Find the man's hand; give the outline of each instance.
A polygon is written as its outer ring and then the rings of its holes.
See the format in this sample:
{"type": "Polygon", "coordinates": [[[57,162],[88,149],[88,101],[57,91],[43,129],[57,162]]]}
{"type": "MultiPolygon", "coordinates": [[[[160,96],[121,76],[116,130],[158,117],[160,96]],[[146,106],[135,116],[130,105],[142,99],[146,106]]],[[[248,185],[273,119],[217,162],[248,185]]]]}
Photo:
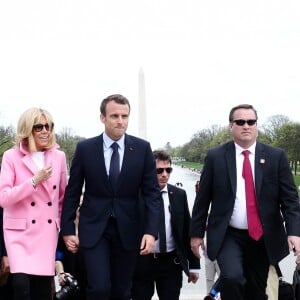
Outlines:
{"type": "Polygon", "coordinates": [[[195,284],[198,280],[199,278],[199,273],[190,272],[188,278],[188,283],[192,282],[193,283],[195,284]]]}
{"type": "Polygon", "coordinates": [[[63,236],[63,239],[65,243],[66,247],[70,252],[75,253],[78,251],[79,244],[79,240],[78,236],[74,235],[66,235],[68,236],[63,236]]]}
{"type": "Polygon", "coordinates": [[[0,273],[8,273],[10,272],[9,261],[7,256],[3,256],[1,260],[0,273]]]}
{"type": "Polygon", "coordinates": [[[296,236],[288,236],[288,242],[290,250],[294,252],[294,255],[300,255],[300,237],[296,236]]]}
{"type": "Polygon", "coordinates": [[[150,254],[154,246],[155,241],[155,237],[151,235],[147,234],[144,234],[140,245],[140,255],[145,255],[150,254]]]}
{"type": "Polygon", "coordinates": [[[192,237],[190,241],[191,249],[194,255],[200,259],[201,257],[199,249],[200,245],[201,247],[204,252],[205,248],[204,241],[202,238],[195,237],[192,237]]]}

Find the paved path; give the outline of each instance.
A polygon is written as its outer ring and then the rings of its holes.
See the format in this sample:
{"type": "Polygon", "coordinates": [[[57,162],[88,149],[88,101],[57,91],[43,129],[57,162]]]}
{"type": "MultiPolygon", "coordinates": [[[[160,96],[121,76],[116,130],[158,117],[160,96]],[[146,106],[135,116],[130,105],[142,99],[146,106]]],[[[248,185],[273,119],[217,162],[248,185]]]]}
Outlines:
{"type": "MultiPolygon", "coordinates": [[[[204,269],[201,269],[200,273],[200,277],[197,283],[195,284],[188,284],[187,281],[186,277],[184,277],[183,287],[181,293],[180,300],[201,300],[205,297],[206,293],[205,284],[205,278],[204,269]]],[[[291,254],[283,260],[280,264],[281,270],[283,274],[284,280],[289,282],[292,283],[292,278],[295,266],[295,255],[291,254]]],[[[158,300],[158,296],[154,296],[152,300],[158,300]]],[[[201,264],[204,265],[203,258],[201,260],[201,264]]]]}

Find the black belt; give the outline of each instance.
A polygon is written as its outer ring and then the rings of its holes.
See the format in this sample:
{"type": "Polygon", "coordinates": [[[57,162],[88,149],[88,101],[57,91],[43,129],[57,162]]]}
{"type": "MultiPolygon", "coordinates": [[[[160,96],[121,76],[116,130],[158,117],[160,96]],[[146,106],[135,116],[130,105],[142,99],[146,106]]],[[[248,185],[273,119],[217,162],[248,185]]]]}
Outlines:
{"type": "Polygon", "coordinates": [[[153,255],[154,258],[158,258],[171,257],[175,257],[176,255],[176,250],[173,250],[173,251],[161,253],[160,252],[152,253],[150,254],[153,255]]]}
{"type": "Polygon", "coordinates": [[[230,226],[228,226],[228,230],[229,229],[233,231],[240,232],[246,232],[244,233],[248,232],[248,229],[241,229],[230,226]]]}

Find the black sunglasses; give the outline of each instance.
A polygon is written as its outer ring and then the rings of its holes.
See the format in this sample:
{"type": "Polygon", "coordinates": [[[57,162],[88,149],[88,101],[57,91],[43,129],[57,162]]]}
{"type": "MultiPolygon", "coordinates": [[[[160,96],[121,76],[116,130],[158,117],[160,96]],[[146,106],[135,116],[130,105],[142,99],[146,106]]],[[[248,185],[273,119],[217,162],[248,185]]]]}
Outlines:
{"type": "Polygon", "coordinates": [[[36,132],[41,132],[45,127],[46,131],[52,130],[54,126],[53,122],[51,126],[47,123],[45,124],[37,124],[33,125],[33,130],[36,132]]]}
{"type": "Polygon", "coordinates": [[[156,169],[157,173],[158,174],[162,174],[165,170],[167,173],[171,173],[173,169],[172,167],[168,167],[166,168],[158,168],[156,169]]]}
{"type": "Polygon", "coordinates": [[[232,122],[239,126],[241,126],[245,125],[246,122],[249,126],[251,126],[255,125],[257,121],[256,119],[252,119],[248,120],[239,119],[237,120],[233,120],[232,122]]]}

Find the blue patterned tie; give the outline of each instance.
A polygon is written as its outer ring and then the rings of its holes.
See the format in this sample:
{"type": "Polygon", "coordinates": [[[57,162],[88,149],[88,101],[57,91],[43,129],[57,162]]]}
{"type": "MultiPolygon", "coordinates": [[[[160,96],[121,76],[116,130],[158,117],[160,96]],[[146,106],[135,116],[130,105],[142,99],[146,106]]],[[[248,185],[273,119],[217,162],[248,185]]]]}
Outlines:
{"type": "Polygon", "coordinates": [[[120,171],[120,162],[118,149],[118,145],[115,141],[111,146],[111,147],[113,150],[112,156],[111,157],[109,173],[109,179],[113,188],[115,189],[120,171]]]}

